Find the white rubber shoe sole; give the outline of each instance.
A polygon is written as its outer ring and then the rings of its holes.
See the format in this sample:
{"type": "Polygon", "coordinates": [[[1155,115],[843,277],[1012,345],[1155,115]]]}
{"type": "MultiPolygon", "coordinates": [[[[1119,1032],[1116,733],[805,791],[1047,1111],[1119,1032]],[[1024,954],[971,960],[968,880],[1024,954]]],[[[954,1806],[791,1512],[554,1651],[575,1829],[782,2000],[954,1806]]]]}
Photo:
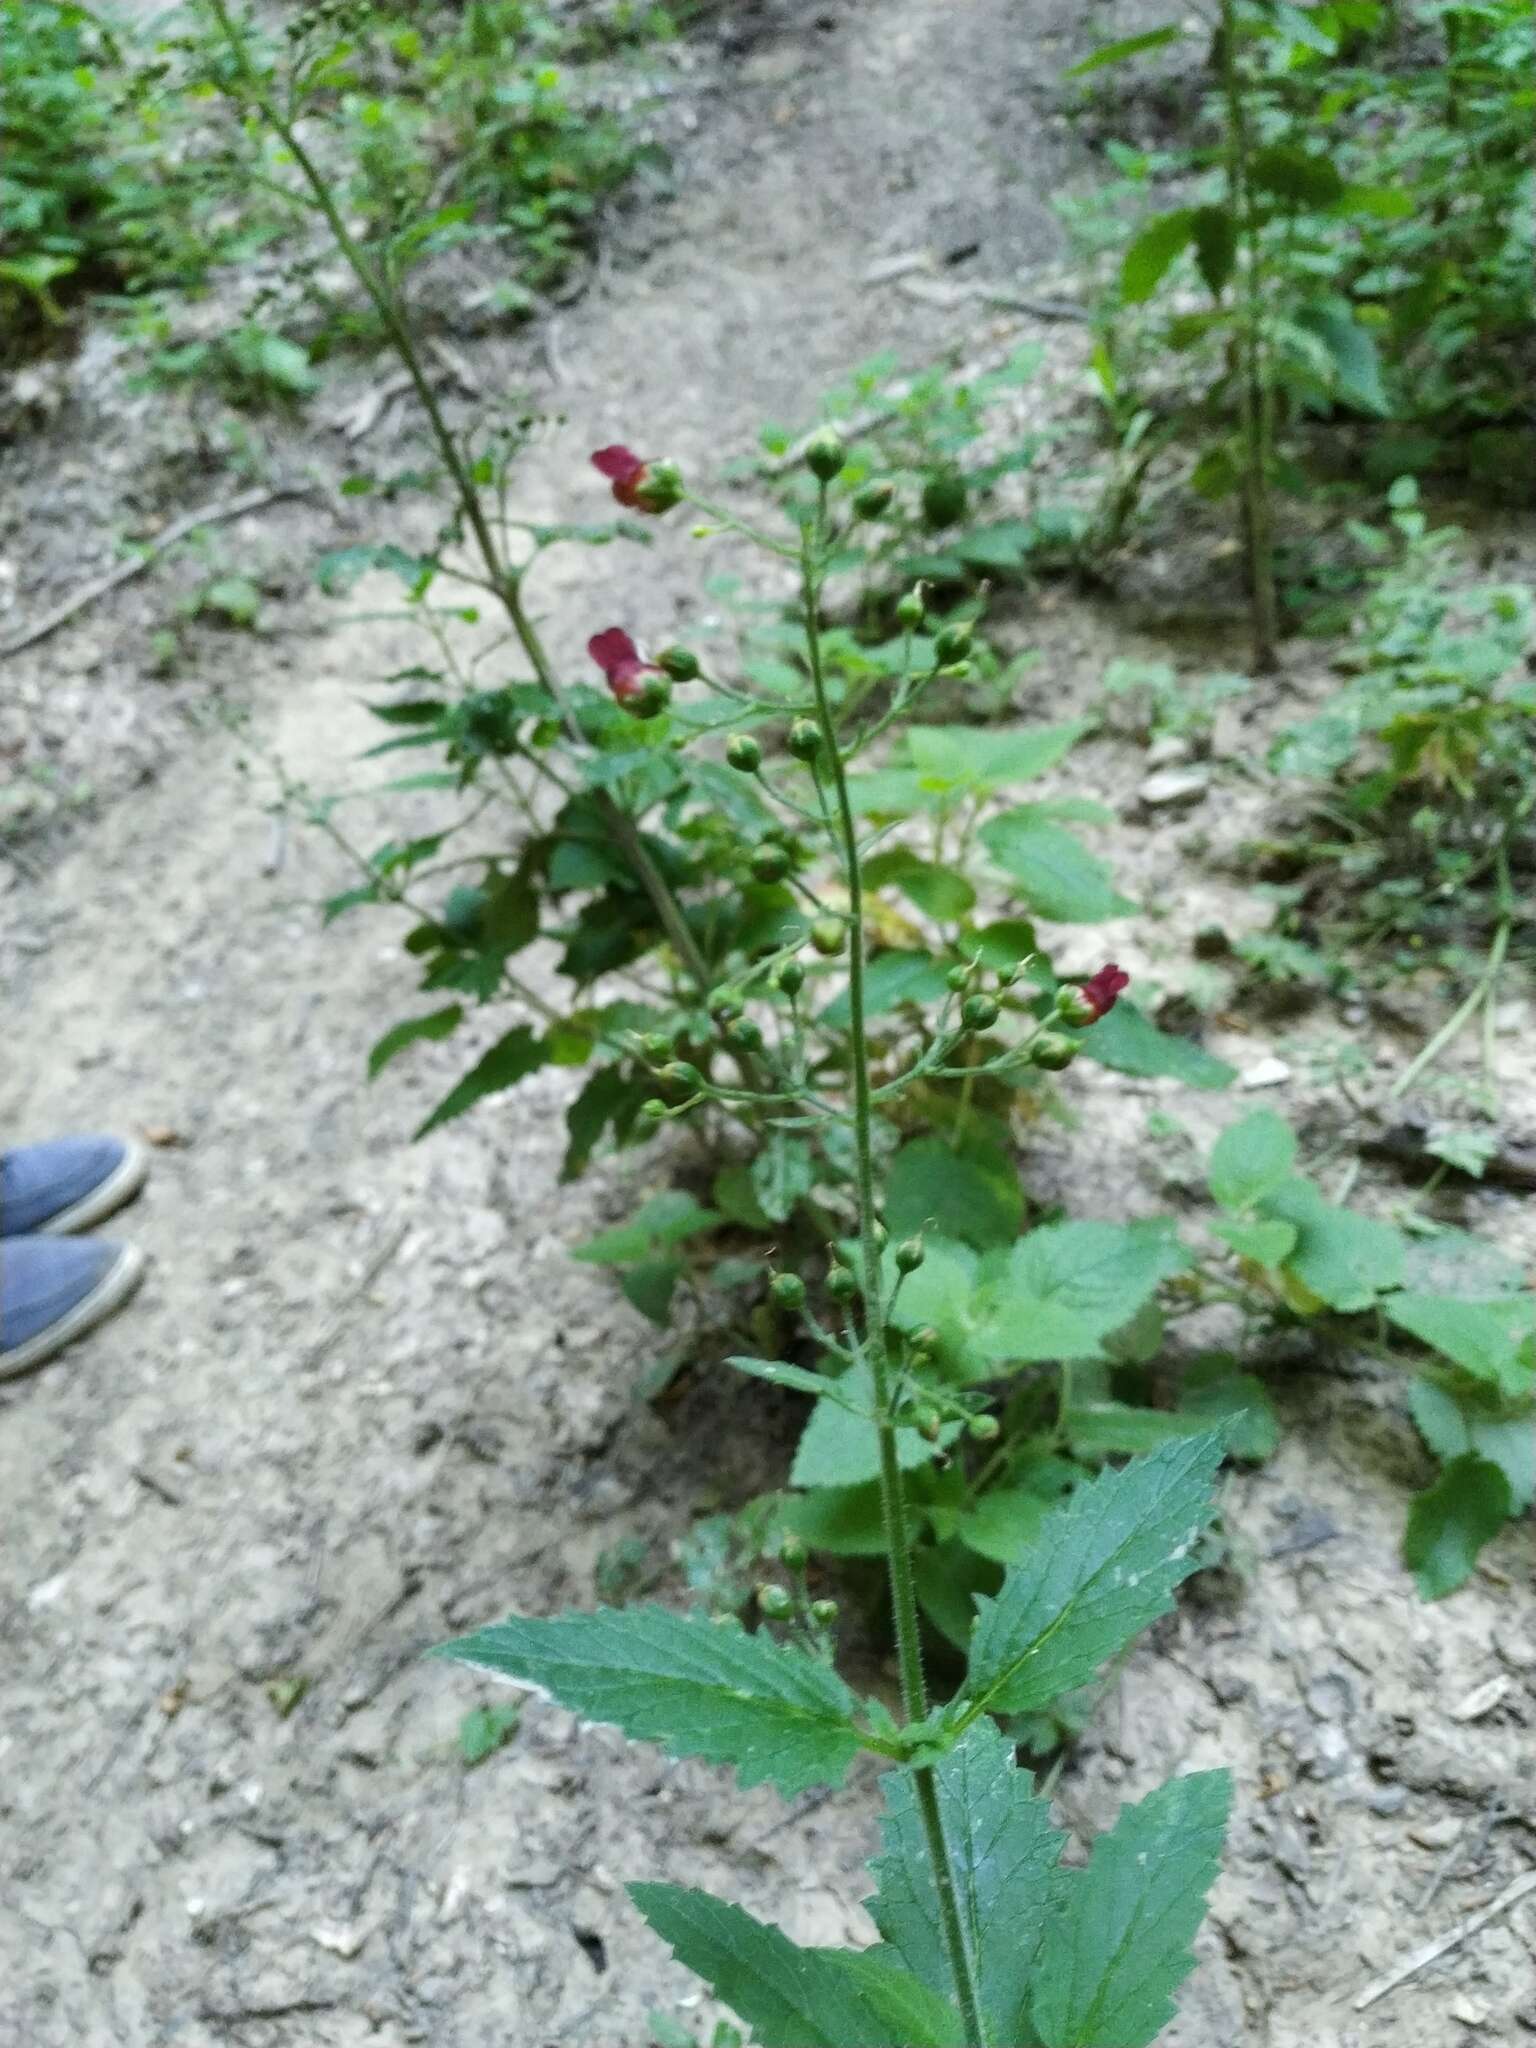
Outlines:
{"type": "Polygon", "coordinates": [[[124,1139],[124,1157],[112,1172],[79,1201],[37,1226],[38,1234],[59,1235],[77,1234],[93,1227],[130,1201],[141,1189],[147,1176],[149,1160],[146,1148],[136,1140],[124,1139]]]}
{"type": "Polygon", "coordinates": [[[0,1352],[0,1380],[16,1377],[40,1367],[109,1316],[129,1298],[144,1276],[145,1257],[137,1247],[125,1245],[95,1287],[64,1315],[18,1347],[0,1352]]]}

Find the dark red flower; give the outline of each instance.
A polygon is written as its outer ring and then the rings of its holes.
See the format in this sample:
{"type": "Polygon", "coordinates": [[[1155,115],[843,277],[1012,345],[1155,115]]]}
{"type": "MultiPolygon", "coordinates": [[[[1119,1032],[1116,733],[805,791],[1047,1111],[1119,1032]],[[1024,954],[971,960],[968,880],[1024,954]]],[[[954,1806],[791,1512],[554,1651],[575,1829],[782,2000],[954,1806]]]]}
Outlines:
{"type": "Polygon", "coordinates": [[[1130,982],[1131,976],[1114,963],[1107,963],[1080,985],[1077,992],[1086,1008],[1091,1009],[1092,1015],[1087,1021],[1096,1021],[1110,1011],[1130,982]]]}
{"type": "Polygon", "coordinates": [[[613,497],[622,505],[632,509],[640,509],[639,494],[648,474],[647,465],[623,444],[614,444],[595,451],[590,458],[594,467],[611,482],[613,497]]]}
{"type": "Polygon", "coordinates": [[[622,704],[643,696],[649,687],[645,680],[648,674],[661,674],[659,665],[643,660],[631,636],[616,625],[589,638],[588,653],[604,674],[609,688],[615,699],[622,704]]]}

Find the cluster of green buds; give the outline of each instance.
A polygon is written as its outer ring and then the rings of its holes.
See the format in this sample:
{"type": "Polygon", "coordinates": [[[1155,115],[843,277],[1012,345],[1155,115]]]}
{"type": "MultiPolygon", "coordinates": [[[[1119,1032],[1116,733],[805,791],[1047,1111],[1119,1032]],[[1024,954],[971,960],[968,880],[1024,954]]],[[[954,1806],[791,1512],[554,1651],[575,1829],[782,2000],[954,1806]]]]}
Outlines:
{"type": "Polygon", "coordinates": [[[784,1531],[764,1559],[778,1564],[792,1581],[788,1587],[776,1580],[765,1580],[756,1588],[756,1605],[765,1620],[790,1624],[807,1639],[807,1646],[819,1654],[830,1658],[832,1646],[830,1632],[838,1617],[838,1604],[834,1599],[812,1596],[808,1577],[809,1555],[805,1542],[794,1531],[784,1531]]]}

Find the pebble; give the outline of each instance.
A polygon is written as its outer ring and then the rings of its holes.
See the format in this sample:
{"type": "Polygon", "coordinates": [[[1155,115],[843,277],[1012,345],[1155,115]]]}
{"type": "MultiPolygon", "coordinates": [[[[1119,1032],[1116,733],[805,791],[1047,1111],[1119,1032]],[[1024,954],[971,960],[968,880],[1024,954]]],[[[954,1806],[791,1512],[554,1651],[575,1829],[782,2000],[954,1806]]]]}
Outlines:
{"type": "Polygon", "coordinates": [[[1490,1712],[1501,1702],[1512,1687],[1512,1681],[1506,1674],[1498,1674],[1472,1689],[1450,1711],[1450,1718],[1459,1722],[1470,1722],[1478,1719],[1490,1712]]]}
{"type": "Polygon", "coordinates": [[[1147,749],[1145,758],[1148,769],[1159,769],[1187,762],[1191,756],[1191,747],[1186,739],[1176,734],[1164,734],[1152,742],[1147,749]]]}
{"type": "Polygon", "coordinates": [[[1240,1074],[1240,1082],[1243,1089],[1253,1090],[1281,1085],[1292,1078],[1292,1069],[1284,1060],[1272,1055],[1260,1060],[1240,1074]]]}
{"type": "Polygon", "coordinates": [[[1203,800],[1209,789],[1210,771],[1204,768],[1175,766],[1156,771],[1144,780],[1138,791],[1139,801],[1148,809],[1175,809],[1189,807],[1203,800]]]}
{"type": "Polygon", "coordinates": [[[1413,1827],[1409,1830],[1411,1839],[1420,1846],[1435,1850],[1447,1848],[1458,1839],[1462,1831],[1462,1823],[1453,1816],[1447,1816],[1440,1819],[1413,1827]]]}
{"type": "Polygon", "coordinates": [[[1385,1785],[1374,1788],[1368,1795],[1366,1802],[1371,1812],[1382,1817],[1389,1817],[1401,1811],[1407,1800],[1407,1789],[1400,1785],[1385,1785]]]}

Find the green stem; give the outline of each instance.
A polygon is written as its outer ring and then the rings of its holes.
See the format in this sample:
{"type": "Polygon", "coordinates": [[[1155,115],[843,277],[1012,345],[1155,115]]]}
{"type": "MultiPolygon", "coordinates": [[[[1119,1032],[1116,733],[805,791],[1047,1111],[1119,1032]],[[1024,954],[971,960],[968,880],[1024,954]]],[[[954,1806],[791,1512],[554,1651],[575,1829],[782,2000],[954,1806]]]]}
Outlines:
{"type": "MultiPolygon", "coordinates": [[[[831,780],[849,904],[849,998],[861,1279],[865,1316],[865,1352],[871,1369],[879,1450],[881,1503],[903,1704],[908,1721],[924,1720],[928,1710],[905,1492],[897,1453],[877,1223],[872,1131],[873,1111],[866,1028],[863,890],[857,829],[821,658],[819,617],[826,518],[826,484],[819,487],[816,521],[803,540],[801,562],[807,656],[827,772],[831,780]]],[[[954,1980],[967,2048],[987,2048],[973,1960],[966,1942],[933,1769],[913,1769],[915,1792],[936,1888],[942,1933],[954,1980]]]]}
{"type": "Polygon", "coordinates": [[[1226,113],[1225,164],[1228,209],[1244,246],[1241,308],[1237,322],[1239,423],[1243,446],[1242,505],[1252,633],[1252,664],[1257,673],[1276,669],[1278,628],[1269,491],[1273,422],[1263,363],[1263,288],[1260,230],[1255,217],[1247,171],[1250,147],[1243,81],[1237,55],[1237,28],[1235,0],[1221,0],[1220,24],[1221,70],[1226,113]]]}
{"type": "MultiPolygon", "coordinates": [[[[492,533],[480,492],[423,367],[414,339],[399,303],[347,226],[326,180],[289,121],[272,102],[249,58],[242,33],[231,19],[226,0],[207,0],[252,105],[291,155],[348,266],[372,304],[412,385],[486,570],[487,579],[539,679],[551,695],[573,742],[584,743],[579,724],[522,603],[520,569],[505,560],[492,533]]],[[[699,992],[709,987],[711,974],[677,901],[645,845],[635,821],[604,791],[597,798],[688,974],[699,992]]]]}
{"type": "Polygon", "coordinates": [[[1394,1100],[1405,1094],[1418,1077],[1460,1033],[1465,1026],[1485,1003],[1491,1004],[1501,972],[1511,933],[1511,919],[1506,915],[1497,928],[1484,972],[1471,992],[1426,1044],[1389,1090],[1388,1100],[1394,1100]]]}

